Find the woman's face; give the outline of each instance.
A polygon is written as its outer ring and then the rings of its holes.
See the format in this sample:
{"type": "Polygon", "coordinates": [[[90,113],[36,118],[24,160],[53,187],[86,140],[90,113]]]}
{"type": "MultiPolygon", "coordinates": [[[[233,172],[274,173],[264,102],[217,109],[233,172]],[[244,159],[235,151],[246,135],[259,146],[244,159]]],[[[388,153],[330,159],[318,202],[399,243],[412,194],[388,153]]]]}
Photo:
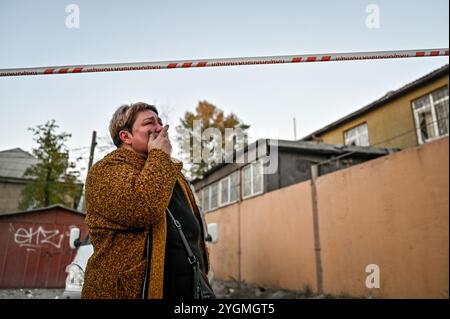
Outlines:
{"type": "Polygon", "coordinates": [[[152,133],[156,138],[158,136],[163,127],[162,121],[159,117],[155,112],[148,110],[144,110],[146,111],[139,112],[133,125],[131,134],[129,134],[129,140],[126,144],[130,145],[132,149],[141,155],[147,158],[148,152],[148,139],[152,133]]]}

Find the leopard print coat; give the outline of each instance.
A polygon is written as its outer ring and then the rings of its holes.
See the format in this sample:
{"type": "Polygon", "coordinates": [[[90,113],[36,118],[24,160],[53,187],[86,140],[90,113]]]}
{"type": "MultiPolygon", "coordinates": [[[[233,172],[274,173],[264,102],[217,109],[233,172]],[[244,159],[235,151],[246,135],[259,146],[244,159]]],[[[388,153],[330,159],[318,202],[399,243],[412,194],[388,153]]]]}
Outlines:
{"type": "Polygon", "coordinates": [[[181,172],[182,164],[173,162],[169,155],[158,149],[151,150],[147,159],[142,158],[134,151],[123,148],[118,148],[94,165],[89,171],[86,182],[86,221],[94,251],[87,264],[82,294],[82,298],[140,298],[145,274],[146,259],[144,250],[147,234],[151,234],[152,242],[149,288],[147,298],[152,299],[161,299],[163,295],[164,265],[167,223],[165,211],[169,204],[175,183],[179,183],[193,212],[201,223],[203,236],[199,243],[200,249],[203,253],[207,272],[209,268],[208,254],[204,238],[205,229],[201,214],[197,208],[194,197],[188,183],[181,172]]]}

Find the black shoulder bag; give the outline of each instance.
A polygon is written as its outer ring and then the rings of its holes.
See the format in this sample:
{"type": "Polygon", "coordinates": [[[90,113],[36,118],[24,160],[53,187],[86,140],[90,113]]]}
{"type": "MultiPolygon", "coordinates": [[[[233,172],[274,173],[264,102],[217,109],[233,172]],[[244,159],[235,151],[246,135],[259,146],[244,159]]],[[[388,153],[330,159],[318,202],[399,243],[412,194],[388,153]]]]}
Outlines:
{"type": "Polygon", "coordinates": [[[182,230],[181,225],[178,220],[176,220],[169,209],[167,207],[167,212],[174,224],[177,229],[186,251],[188,258],[189,264],[193,267],[194,283],[194,299],[215,299],[216,297],[210,284],[206,276],[200,269],[198,260],[192,251],[182,230]]]}

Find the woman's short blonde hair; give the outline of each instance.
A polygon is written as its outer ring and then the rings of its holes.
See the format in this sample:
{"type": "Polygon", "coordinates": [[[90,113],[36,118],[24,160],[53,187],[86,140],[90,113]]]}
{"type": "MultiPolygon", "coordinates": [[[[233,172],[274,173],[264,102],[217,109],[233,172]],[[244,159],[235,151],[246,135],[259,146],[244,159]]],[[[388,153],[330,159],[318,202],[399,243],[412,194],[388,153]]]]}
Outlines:
{"type": "Polygon", "coordinates": [[[155,106],[142,102],[136,102],[138,103],[127,104],[120,106],[114,113],[110,122],[109,127],[110,135],[116,147],[120,147],[123,143],[119,136],[120,131],[127,130],[131,133],[135,121],[138,113],[143,111],[148,110],[152,111],[158,114],[158,112],[155,106]]]}

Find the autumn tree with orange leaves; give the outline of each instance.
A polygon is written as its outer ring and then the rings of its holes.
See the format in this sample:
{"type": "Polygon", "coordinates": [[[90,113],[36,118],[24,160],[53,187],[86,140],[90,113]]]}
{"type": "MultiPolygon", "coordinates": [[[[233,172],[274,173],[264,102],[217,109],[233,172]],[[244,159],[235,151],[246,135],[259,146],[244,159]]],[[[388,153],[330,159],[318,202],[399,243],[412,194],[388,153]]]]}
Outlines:
{"type": "Polygon", "coordinates": [[[226,129],[231,129],[238,130],[242,133],[246,133],[250,126],[244,123],[233,113],[225,115],[223,110],[206,101],[200,101],[195,109],[195,113],[191,112],[185,112],[184,117],[180,119],[181,124],[176,127],[178,133],[177,138],[177,142],[181,149],[181,157],[189,162],[187,174],[190,178],[194,178],[203,176],[205,172],[223,161],[224,152],[222,150],[222,155],[218,157],[207,156],[212,150],[220,148],[224,150],[225,144],[233,145],[233,149],[238,148],[235,135],[226,134],[226,129]],[[194,161],[194,145],[201,146],[202,155],[200,161],[194,161]],[[194,127],[194,120],[201,124],[201,132],[204,134],[195,134],[194,127]],[[207,133],[210,131],[216,132],[216,136],[220,131],[221,138],[214,138],[207,133]],[[218,130],[207,130],[213,128],[218,130]]]}

